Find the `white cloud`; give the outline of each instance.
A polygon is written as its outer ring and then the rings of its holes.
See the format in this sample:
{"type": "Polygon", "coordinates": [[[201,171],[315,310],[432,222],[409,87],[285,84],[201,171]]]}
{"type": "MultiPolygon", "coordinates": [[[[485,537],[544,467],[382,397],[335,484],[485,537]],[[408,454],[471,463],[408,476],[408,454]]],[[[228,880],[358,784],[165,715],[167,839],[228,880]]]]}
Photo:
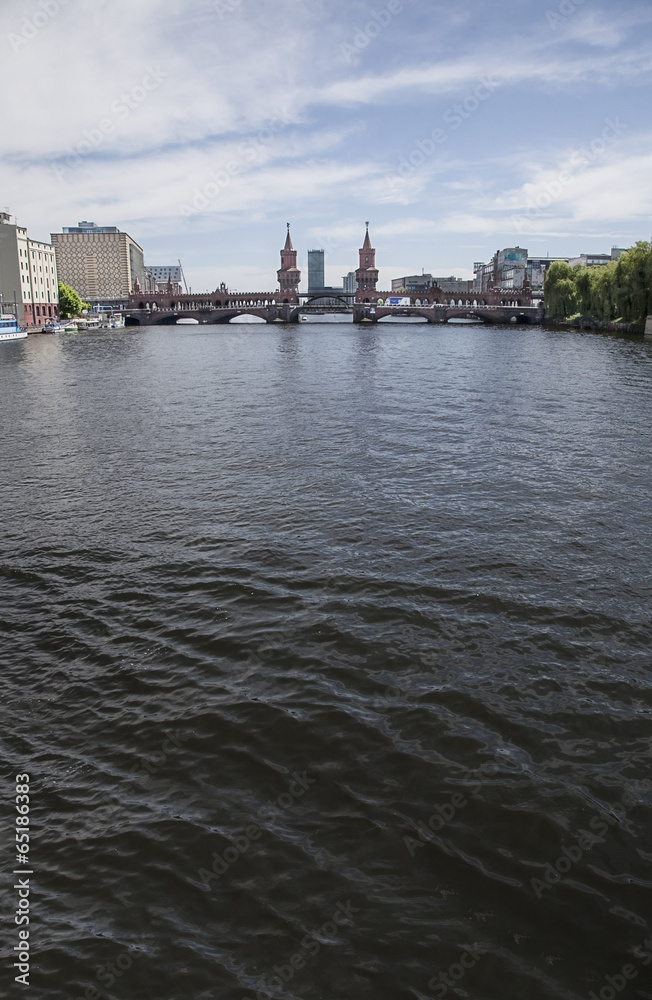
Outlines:
{"type": "Polygon", "coordinates": [[[461,94],[467,87],[470,95],[483,79],[494,79],[502,87],[520,84],[531,81],[560,87],[584,81],[604,81],[621,77],[638,76],[652,72],[652,59],[648,49],[623,54],[571,59],[546,57],[533,48],[528,58],[515,58],[513,52],[480,52],[474,56],[417,68],[401,69],[394,72],[347,79],[329,84],[313,94],[313,100],[339,104],[359,104],[388,103],[406,97],[409,91],[418,91],[434,95],[461,94]]]}
{"type": "Polygon", "coordinates": [[[576,151],[559,153],[556,163],[531,163],[523,170],[530,176],[518,186],[504,189],[492,197],[486,196],[469,200],[469,211],[453,211],[441,221],[441,228],[448,232],[462,233],[505,234],[519,232],[524,235],[585,235],[593,228],[600,231],[611,223],[646,234],[652,214],[652,136],[633,136],[594,155],[590,162],[576,151]]]}
{"type": "MultiPolygon", "coordinates": [[[[644,85],[652,72],[652,58],[645,34],[652,12],[641,5],[623,5],[615,12],[596,0],[551,32],[540,7],[488,38],[482,27],[492,5],[461,0],[454,9],[442,2],[437,18],[409,4],[383,35],[363,50],[355,67],[342,60],[341,47],[370,8],[360,0],[276,0],[244,0],[221,12],[208,0],[4,0],[0,8],[0,84],[4,92],[0,184],[2,199],[40,239],[84,217],[129,229],[138,242],[170,247],[164,256],[176,260],[178,241],[191,239],[205,258],[193,272],[192,286],[210,285],[216,243],[245,224],[288,218],[299,220],[306,239],[329,239],[338,260],[356,259],[365,216],[374,219],[372,232],[387,259],[421,259],[428,270],[434,255],[444,260],[454,233],[482,233],[498,240],[514,214],[563,168],[569,150],[558,150],[558,132],[583,134],[586,120],[601,120],[606,99],[630,114],[631,134],[648,122],[644,85]],[[483,111],[417,168],[397,175],[403,158],[442,121],[446,107],[472,94],[481,78],[494,76],[501,86],[483,111]],[[189,221],[178,211],[232,162],[241,166],[189,221]],[[98,139],[97,148],[73,170],[59,170],[78,145],[98,139]],[[284,122],[250,159],[244,150],[272,120],[284,122]],[[545,117],[550,101],[572,98],[545,117]],[[55,13],[44,20],[42,2],[55,13]],[[149,89],[139,91],[148,72],[149,89]]],[[[601,228],[643,225],[650,213],[649,143],[623,142],[583,172],[535,222],[541,229],[570,234],[588,232],[597,214],[601,228]]],[[[232,263],[233,280],[239,288],[260,273],[232,263]]]]}

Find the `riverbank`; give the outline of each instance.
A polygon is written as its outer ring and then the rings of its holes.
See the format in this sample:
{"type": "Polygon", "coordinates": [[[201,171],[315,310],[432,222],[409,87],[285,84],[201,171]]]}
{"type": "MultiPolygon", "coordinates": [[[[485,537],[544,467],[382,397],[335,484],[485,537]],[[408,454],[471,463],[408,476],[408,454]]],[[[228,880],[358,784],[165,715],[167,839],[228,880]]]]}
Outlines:
{"type": "Polygon", "coordinates": [[[648,317],[647,326],[651,329],[647,330],[645,324],[640,323],[610,322],[591,320],[583,317],[561,320],[545,319],[544,324],[549,327],[564,329],[576,329],[589,331],[617,333],[625,335],[637,335],[641,336],[647,333],[652,333],[652,317],[648,317]]]}

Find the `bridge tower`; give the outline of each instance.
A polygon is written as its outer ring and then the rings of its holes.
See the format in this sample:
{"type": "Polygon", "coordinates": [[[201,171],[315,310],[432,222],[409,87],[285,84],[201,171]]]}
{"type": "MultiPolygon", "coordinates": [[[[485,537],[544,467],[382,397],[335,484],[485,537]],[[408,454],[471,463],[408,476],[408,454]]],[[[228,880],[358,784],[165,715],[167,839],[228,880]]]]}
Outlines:
{"type": "Polygon", "coordinates": [[[285,246],[281,253],[281,268],[278,270],[277,275],[281,293],[289,301],[294,302],[298,301],[298,290],[301,279],[301,272],[297,266],[297,252],[293,247],[290,232],[290,223],[287,223],[287,234],[285,246]]]}
{"type": "Polygon", "coordinates": [[[356,300],[360,301],[366,293],[375,292],[377,283],[379,278],[379,272],[375,265],[375,260],[376,250],[372,248],[369,233],[369,221],[366,224],[366,233],[363,247],[359,250],[360,258],[360,267],[356,270],[357,292],[356,300]]]}

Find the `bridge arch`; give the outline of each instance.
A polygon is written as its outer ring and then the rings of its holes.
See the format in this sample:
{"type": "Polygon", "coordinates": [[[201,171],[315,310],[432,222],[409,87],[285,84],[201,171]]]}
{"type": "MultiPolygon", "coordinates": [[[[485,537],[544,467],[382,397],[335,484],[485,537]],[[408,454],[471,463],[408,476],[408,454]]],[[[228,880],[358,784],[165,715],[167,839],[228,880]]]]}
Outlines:
{"type": "Polygon", "coordinates": [[[302,308],[316,305],[319,306],[323,303],[323,308],[333,304],[336,301],[346,308],[351,308],[353,304],[351,297],[328,292],[313,295],[306,298],[302,304],[302,308]]]}
{"type": "Polygon", "coordinates": [[[265,323],[266,319],[257,312],[254,307],[250,311],[244,312],[239,312],[230,317],[227,322],[230,324],[239,323],[265,323]]]}

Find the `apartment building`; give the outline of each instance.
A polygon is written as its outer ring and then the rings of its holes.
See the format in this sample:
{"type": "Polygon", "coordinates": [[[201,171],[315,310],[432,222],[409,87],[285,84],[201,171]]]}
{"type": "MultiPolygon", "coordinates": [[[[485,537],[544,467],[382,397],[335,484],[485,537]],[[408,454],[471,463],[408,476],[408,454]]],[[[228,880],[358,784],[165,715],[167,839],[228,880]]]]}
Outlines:
{"type": "Polygon", "coordinates": [[[53,245],[29,238],[26,228],[17,225],[9,214],[2,212],[0,216],[0,293],[2,297],[2,311],[14,313],[14,302],[19,325],[29,327],[40,327],[59,318],[57,262],[53,245]]]}
{"type": "Polygon", "coordinates": [[[56,254],[58,271],[61,281],[75,289],[83,300],[92,304],[115,303],[128,299],[137,279],[141,287],[145,287],[146,280],[143,249],[128,235],[115,227],[101,227],[92,222],[80,222],[77,227],[64,227],[62,233],[52,234],[51,238],[56,254]]]}

